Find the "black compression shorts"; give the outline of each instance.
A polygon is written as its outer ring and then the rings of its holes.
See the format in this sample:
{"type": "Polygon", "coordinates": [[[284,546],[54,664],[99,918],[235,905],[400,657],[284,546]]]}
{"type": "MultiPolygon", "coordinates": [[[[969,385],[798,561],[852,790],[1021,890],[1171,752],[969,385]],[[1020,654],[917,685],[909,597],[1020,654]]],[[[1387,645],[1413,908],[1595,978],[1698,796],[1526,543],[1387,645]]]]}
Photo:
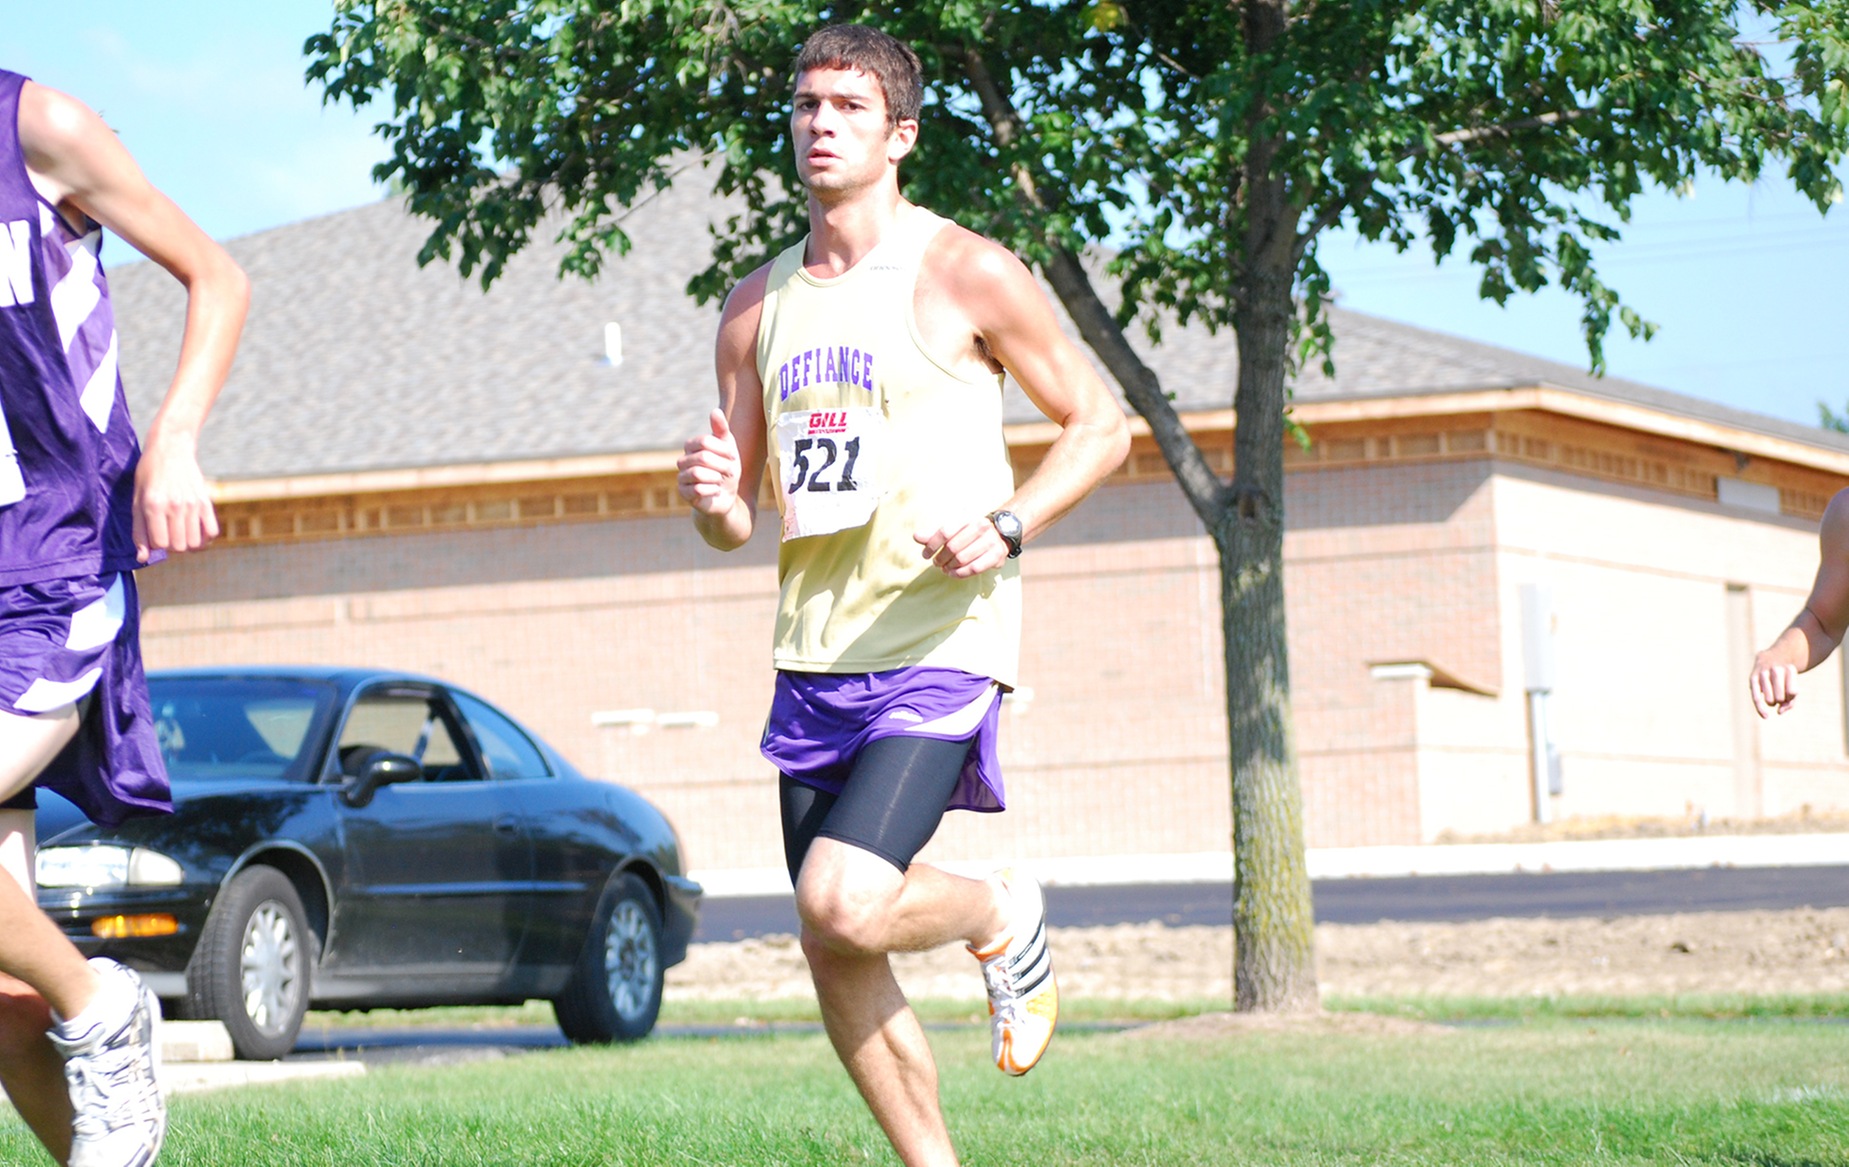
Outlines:
{"type": "Polygon", "coordinates": [[[970,740],[950,741],[902,735],[877,739],[862,748],[838,797],[781,775],[780,799],[786,861],[793,886],[812,842],[817,837],[832,838],[878,855],[903,872],[935,832],[956,788],[970,750],[970,740]]]}

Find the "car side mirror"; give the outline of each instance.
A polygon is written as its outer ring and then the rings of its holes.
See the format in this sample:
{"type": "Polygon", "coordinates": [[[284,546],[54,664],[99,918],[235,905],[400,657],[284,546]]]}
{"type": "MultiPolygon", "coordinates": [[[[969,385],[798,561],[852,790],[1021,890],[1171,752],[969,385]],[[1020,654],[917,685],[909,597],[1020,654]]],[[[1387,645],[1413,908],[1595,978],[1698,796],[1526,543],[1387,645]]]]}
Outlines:
{"type": "Polygon", "coordinates": [[[350,807],[359,808],[369,805],[379,787],[396,783],[422,780],[423,769],[415,759],[381,750],[367,756],[361,763],[358,774],[347,782],[341,789],[342,798],[350,807]]]}

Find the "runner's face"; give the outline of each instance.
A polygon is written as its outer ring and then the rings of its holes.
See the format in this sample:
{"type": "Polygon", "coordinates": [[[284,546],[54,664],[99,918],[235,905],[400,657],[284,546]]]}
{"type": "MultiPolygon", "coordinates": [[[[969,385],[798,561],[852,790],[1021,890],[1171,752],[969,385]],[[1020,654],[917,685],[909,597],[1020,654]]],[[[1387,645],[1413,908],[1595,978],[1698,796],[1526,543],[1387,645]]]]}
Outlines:
{"type": "Polygon", "coordinates": [[[858,70],[813,70],[799,76],[794,94],[791,121],[792,138],[799,178],[812,193],[844,193],[872,185],[897,164],[911,148],[918,125],[911,120],[888,129],[886,100],[876,79],[858,70]]]}

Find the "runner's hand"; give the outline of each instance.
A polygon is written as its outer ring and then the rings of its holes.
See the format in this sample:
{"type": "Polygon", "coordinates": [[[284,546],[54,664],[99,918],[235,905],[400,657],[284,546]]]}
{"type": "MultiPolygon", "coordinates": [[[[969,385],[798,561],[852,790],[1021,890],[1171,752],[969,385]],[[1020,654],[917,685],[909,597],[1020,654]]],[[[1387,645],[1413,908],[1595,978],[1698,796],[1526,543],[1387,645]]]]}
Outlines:
{"type": "Polygon", "coordinates": [[[137,466],[133,510],[133,536],[139,562],[147,563],[155,551],[185,552],[200,549],[220,534],[210,494],[190,436],[170,436],[152,432],[137,466]]]}
{"type": "Polygon", "coordinates": [[[729,514],[737,503],[741,474],[741,462],[738,446],[722,410],[715,408],[709,418],[711,433],[694,436],[685,443],[683,455],[677,463],[679,495],[699,512],[721,517],[729,514]]]}
{"type": "Polygon", "coordinates": [[[1001,566],[1008,559],[1008,545],[988,517],[980,517],[968,523],[915,533],[913,538],[922,547],[922,557],[931,560],[943,571],[954,578],[968,578],[1001,566]]]}
{"type": "Polygon", "coordinates": [[[1749,677],[1749,690],[1757,713],[1763,718],[1768,718],[1774,713],[1783,714],[1794,704],[1798,691],[1798,669],[1793,665],[1768,662],[1761,653],[1749,677]]]}

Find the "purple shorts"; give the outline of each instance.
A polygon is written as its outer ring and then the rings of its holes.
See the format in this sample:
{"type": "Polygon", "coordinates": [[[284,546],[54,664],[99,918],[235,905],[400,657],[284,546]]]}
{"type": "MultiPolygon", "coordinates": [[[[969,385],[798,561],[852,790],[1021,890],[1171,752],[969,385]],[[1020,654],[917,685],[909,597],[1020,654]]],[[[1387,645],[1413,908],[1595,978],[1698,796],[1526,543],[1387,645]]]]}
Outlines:
{"type": "MultiPolygon", "coordinates": [[[[93,821],[110,827],[132,816],[171,812],[170,789],[155,730],[139,649],[138,595],[131,572],[88,578],[53,580],[0,588],[0,711],[30,717],[81,702],[82,717],[76,736],[36,778],[33,786],[52,790],[68,799],[93,821]]],[[[31,807],[30,788],[5,805],[31,807]]]]}
{"type": "Polygon", "coordinates": [[[761,748],[763,755],[793,780],[838,796],[860,751],[870,742],[894,736],[916,736],[948,741],[970,740],[969,754],[947,808],[995,813],[1006,806],[997,752],[1000,700],[999,685],[989,678],[951,669],[916,667],[866,674],[833,674],[779,671],[761,748]]]}

